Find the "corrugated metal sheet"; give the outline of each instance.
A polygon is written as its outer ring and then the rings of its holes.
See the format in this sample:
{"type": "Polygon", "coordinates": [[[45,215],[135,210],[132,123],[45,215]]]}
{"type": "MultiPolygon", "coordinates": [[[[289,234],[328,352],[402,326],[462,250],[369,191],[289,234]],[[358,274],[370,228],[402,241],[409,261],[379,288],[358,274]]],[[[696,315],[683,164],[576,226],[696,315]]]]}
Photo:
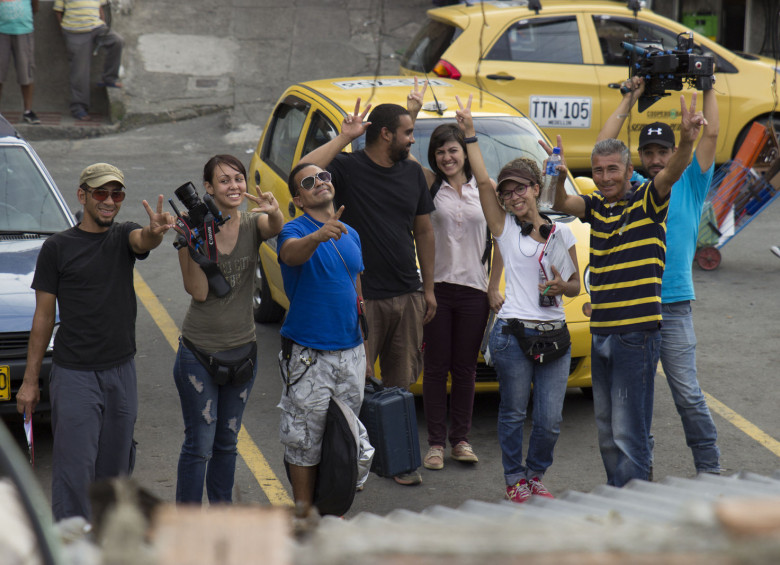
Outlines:
{"type": "Polygon", "coordinates": [[[517,561],[521,555],[524,563],[640,562],[669,563],[780,563],[780,535],[747,540],[731,533],[718,518],[717,509],[727,500],[776,500],[780,517],[780,472],[771,477],[746,472],[731,476],[701,475],[691,479],[669,477],[660,482],[633,481],[623,488],[600,486],[589,493],[568,491],[556,499],[534,497],[526,503],[467,501],[457,508],[434,506],[420,512],[397,510],[383,516],[363,512],[348,521],[325,517],[312,535],[297,546],[296,561],[299,565],[342,563],[437,563],[441,561],[482,565],[517,561]]]}

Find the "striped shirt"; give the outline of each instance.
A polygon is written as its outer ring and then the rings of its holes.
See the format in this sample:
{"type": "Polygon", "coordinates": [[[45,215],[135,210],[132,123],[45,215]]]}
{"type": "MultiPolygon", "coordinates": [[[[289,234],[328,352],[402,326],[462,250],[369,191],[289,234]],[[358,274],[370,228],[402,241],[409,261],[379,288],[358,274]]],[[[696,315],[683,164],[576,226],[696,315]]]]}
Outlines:
{"type": "Polygon", "coordinates": [[[63,12],[61,24],[62,29],[69,32],[78,33],[86,33],[106,24],[100,17],[100,7],[104,5],[108,4],[108,0],[55,0],[53,10],[57,12],[63,12]]]}
{"type": "Polygon", "coordinates": [[[651,180],[641,184],[634,184],[621,200],[611,204],[598,192],[582,197],[585,201],[586,211],[583,220],[590,223],[590,286],[592,307],[591,332],[595,334],[623,333],[658,328],[661,321],[661,286],[665,260],[665,227],[669,197],[660,198],[651,180]]]}

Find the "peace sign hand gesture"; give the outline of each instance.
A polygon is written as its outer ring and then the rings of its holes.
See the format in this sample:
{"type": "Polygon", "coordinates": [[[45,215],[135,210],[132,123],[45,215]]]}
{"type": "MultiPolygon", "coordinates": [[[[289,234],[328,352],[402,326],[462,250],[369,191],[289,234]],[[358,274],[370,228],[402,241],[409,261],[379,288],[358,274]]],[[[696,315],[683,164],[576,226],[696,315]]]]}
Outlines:
{"type": "Polygon", "coordinates": [[[363,122],[371,107],[371,104],[367,104],[362,113],[360,113],[360,105],[361,99],[358,97],[356,101],[355,109],[353,114],[348,114],[344,119],[342,123],[342,129],[341,133],[349,138],[351,141],[361,136],[366,130],[370,124],[370,122],[363,122]]]}
{"type": "Polygon", "coordinates": [[[428,80],[426,79],[423,84],[421,91],[419,88],[418,79],[415,75],[414,80],[414,87],[407,97],[407,109],[414,120],[422,107],[425,93],[428,85],[428,80]]]}
{"type": "Polygon", "coordinates": [[[455,112],[458,126],[464,134],[465,137],[474,137],[476,134],[471,113],[471,107],[473,95],[470,94],[465,108],[459,97],[456,94],[456,100],[460,109],[455,112]]]}
{"type": "Polygon", "coordinates": [[[702,127],[708,123],[701,111],[696,111],[697,92],[693,92],[692,95],[690,108],[686,108],[685,99],[684,95],[680,95],[681,111],[681,126],[680,143],[687,142],[692,144],[699,136],[702,127]]]}
{"type": "Polygon", "coordinates": [[[255,196],[248,192],[246,193],[246,197],[257,205],[257,206],[248,211],[254,213],[262,213],[271,214],[280,209],[279,206],[272,192],[260,192],[259,185],[256,188],[259,196],[255,196]]]}

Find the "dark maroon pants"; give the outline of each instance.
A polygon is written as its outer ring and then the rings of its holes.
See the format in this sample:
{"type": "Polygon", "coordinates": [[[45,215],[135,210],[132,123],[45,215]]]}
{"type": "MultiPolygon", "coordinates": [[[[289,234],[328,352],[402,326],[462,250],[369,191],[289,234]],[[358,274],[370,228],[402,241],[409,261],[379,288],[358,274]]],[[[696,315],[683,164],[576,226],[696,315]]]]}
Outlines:
{"type": "Polygon", "coordinates": [[[478,355],[489,312],[487,294],[474,288],[448,283],[436,283],[434,287],[437,309],[434,319],[424,327],[424,370],[423,393],[424,407],[428,430],[428,444],[446,446],[447,436],[453,446],[462,441],[466,441],[471,427],[474,396],[475,373],[478,355]],[[452,378],[450,401],[450,429],[447,435],[447,383],[448,373],[452,378]]]}

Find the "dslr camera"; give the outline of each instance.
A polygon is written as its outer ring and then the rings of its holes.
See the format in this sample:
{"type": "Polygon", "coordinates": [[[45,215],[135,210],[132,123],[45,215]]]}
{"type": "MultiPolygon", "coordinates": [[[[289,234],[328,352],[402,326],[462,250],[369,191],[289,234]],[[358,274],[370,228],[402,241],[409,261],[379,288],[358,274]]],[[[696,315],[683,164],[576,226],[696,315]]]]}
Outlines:
{"type": "MultiPolygon", "coordinates": [[[[629,65],[631,76],[642,76],[645,81],[645,89],[638,101],[638,109],[641,113],[662,97],[668,95],[670,90],[681,91],[685,83],[698,90],[710,90],[714,82],[714,57],[710,55],[698,55],[693,53],[693,34],[690,32],[677,35],[677,49],[665,50],[652,42],[645,42],[634,44],[622,41],[621,46],[629,52],[629,65]]],[[[620,90],[625,93],[624,87],[620,90]]]]}
{"type": "Polygon", "coordinates": [[[179,232],[173,244],[176,249],[188,248],[191,256],[206,274],[210,289],[220,298],[230,293],[231,287],[218,267],[218,253],[215,236],[219,229],[230,217],[224,218],[214,202],[211,195],[205,194],[202,200],[199,196],[195,187],[190,181],[175,189],[174,194],[185,207],[187,211],[186,215],[181,214],[171,198],[169,202],[177,217],[176,224],[179,232]]]}

